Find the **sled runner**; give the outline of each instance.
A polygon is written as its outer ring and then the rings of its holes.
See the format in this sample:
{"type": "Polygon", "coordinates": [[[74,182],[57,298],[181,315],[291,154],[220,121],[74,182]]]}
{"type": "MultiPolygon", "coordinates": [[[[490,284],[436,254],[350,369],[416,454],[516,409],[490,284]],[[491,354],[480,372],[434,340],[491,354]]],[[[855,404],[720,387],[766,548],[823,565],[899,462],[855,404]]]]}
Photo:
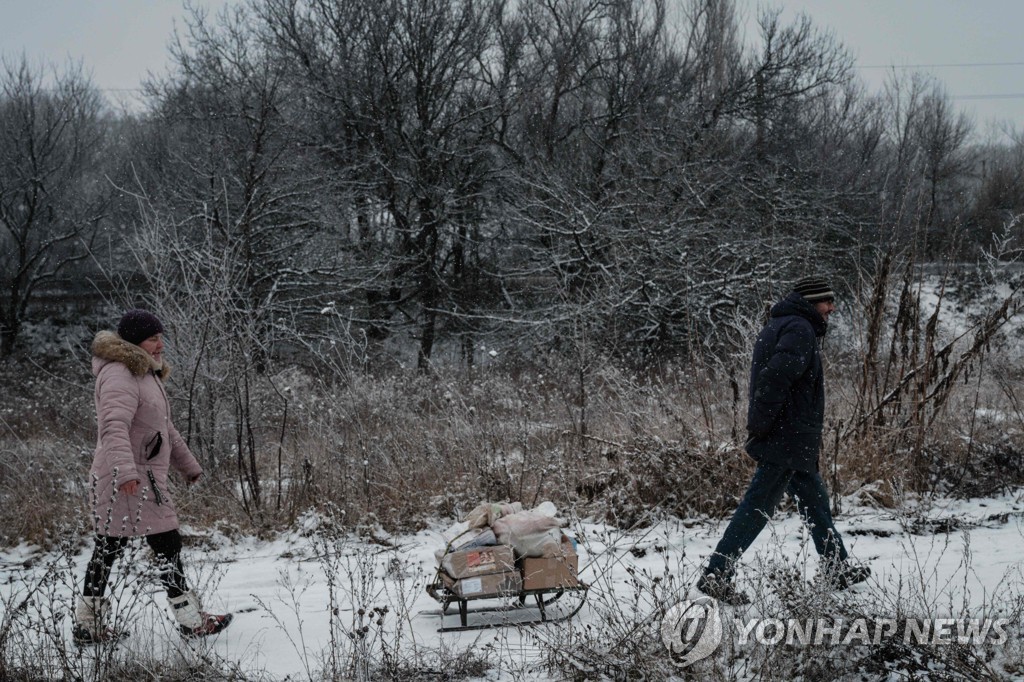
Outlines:
{"type": "Polygon", "coordinates": [[[453,632],[479,630],[500,627],[518,627],[565,621],[576,615],[583,606],[589,586],[577,579],[558,585],[528,589],[521,586],[522,582],[500,578],[498,584],[487,585],[471,579],[455,580],[440,571],[426,588],[429,595],[441,604],[441,610],[429,612],[442,617],[442,625],[437,632],[453,632]],[[444,620],[451,604],[457,604],[459,625],[443,626],[444,620]],[[469,601],[485,600],[505,600],[505,604],[469,609],[469,601]],[[482,622],[470,624],[469,617],[474,614],[492,614],[482,622]],[[535,616],[524,618],[518,617],[535,607],[537,612],[535,616]],[[478,587],[484,588],[478,592],[465,589],[478,587]],[[519,589],[512,589],[516,584],[520,585],[519,589]],[[494,618],[493,614],[500,614],[500,618],[494,618]]]}

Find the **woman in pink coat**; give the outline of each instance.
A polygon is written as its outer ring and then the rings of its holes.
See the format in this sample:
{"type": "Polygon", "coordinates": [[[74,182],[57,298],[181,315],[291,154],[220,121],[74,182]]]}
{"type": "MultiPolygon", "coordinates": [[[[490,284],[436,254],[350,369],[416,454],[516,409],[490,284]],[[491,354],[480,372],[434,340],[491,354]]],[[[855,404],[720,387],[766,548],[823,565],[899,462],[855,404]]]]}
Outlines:
{"type": "Polygon", "coordinates": [[[130,537],[145,536],[160,565],[162,582],[183,635],[202,636],[217,633],[229,624],[232,615],[214,615],[203,612],[198,598],[187,586],[181,563],[182,542],[175,507],[168,488],[168,473],[173,466],[191,484],[199,479],[203,470],[171,421],[169,401],[164,386],[171,369],[163,359],[163,326],[154,314],[136,308],[123,314],[116,334],[107,330],[96,335],[92,348],[98,435],[89,485],[96,544],[86,572],[82,595],[75,610],[73,637],[77,643],[94,643],[121,637],[124,633],[107,625],[106,618],[110,606],[104,594],[114,560],[120,555],[130,537]]]}

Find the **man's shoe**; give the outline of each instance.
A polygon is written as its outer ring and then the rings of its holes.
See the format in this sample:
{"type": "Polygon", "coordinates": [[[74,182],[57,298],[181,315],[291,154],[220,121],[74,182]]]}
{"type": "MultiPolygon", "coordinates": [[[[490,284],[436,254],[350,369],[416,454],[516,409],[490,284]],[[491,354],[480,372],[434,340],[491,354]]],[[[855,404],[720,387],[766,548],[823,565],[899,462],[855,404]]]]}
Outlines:
{"type": "Polygon", "coordinates": [[[856,584],[866,581],[871,576],[871,571],[868,566],[856,565],[844,562],[837,568],[824,574],[825,579],[834,590],[839,591],[844,590],[856,584]]]}
{"type": "Polygon", "coordinates": [[[732,581],[712,573],[702,575],[696,586],[697,590],[705,595],[725,604],[736,606],[748,604],[752,601],[746,594],[736,589],[732,581]]]}

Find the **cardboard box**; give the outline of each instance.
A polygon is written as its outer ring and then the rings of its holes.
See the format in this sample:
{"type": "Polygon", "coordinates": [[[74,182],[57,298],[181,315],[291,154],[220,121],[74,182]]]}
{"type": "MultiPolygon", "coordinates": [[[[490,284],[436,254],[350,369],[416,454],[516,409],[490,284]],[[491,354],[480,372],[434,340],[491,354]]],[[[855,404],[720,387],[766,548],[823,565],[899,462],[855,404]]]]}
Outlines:
{"type": "Polygon", "coordinates": [[[571,542],[567,537],[563,536],[561,545],[562,555],[554,557],[526,557],[520,560],[519,564],[522,575],[522,589],[527,590],[561,588],[570,588],[579,586],[578,573],[578,557],[571,542]]]}
{"type": "Polygon", "coordinates": [[[515,562],[512,548],[505,545],[494,545],[473,548],[465,550],[450,552],[442,558],[441,565],[445,572],[453,578],[458,579],[480,575],[493,574],[509,571],[515,571],[515,562]]]}
{"type": "Polygon", "coordinates": [[[519,570],[511,570],[456,579],[452,579],[442,574],[446,587],[458,597],[467,599],[518,595],[522,588],[522,581],[519,570]]]}

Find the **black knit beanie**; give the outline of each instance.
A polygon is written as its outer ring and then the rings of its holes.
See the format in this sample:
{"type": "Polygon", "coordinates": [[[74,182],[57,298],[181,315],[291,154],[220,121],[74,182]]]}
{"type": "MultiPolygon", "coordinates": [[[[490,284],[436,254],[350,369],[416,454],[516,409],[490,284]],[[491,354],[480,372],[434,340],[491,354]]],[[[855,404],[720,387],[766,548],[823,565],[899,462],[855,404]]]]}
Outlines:
{"type": "Polygon", "coordinates": [[[158,318],[151,312],[141,309],[132,309],[125,312],[118,325],[117,332],[122,339],[136,345],[157,334],[163,333],[164,329],[158,318]]]}
{"type": "Polygon", "coordinates": [[[831,301],[835,299],[835,295],[832,289],[823,277],[809,276],[798,280],[793,286],[793,291],[799,294],[810,303],[814,303],[822,301],[831,301]]]}

